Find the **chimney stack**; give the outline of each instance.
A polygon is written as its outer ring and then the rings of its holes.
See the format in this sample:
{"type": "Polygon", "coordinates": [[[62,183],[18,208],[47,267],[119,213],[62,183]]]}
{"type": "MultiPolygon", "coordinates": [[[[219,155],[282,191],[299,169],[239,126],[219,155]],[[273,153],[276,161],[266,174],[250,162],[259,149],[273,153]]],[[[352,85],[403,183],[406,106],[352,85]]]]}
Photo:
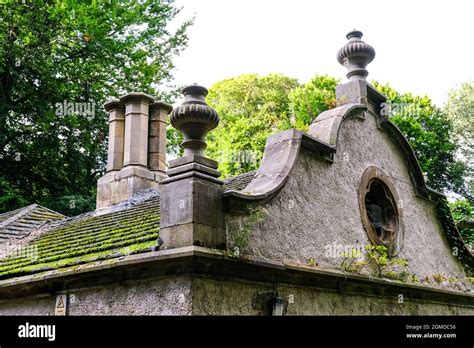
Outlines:
{"type": "Polygon", "coordinates": [[[148,165],[150,170],[164,175],[166,170],[166,118],[173,108],[169,105],[162,102],[156,102],[150,105],[150,110],[149,114],[150,120],[149,124],[148,153],[148,165]]]}
{"type": "Polygon", "coordinates": [[[158,102],[150,95],[143,93],[128,93],[117,99],[107,102],[104,107],[109,113],[109,141],[106,174],[99,179],[97,190],[97,209],[105,208],[129,199],[134,193],[152,188],[157,188],[162,179],[166,176],[165,172],[166,158],[166,117],[172,110],[172,106],[162,102],[158,102]]]}

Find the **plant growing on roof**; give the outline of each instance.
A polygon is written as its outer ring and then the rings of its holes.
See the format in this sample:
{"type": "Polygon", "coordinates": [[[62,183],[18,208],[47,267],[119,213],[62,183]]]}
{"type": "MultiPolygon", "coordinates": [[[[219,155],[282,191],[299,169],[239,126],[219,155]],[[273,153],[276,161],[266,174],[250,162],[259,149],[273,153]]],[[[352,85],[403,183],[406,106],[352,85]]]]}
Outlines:
{"type": "Polygon", "coordinates": [[[343,271],[348,272],[359,274],[362,270],[368,263],[367,261],[362,261],[360,260],[363,254],[359,249],[353,249],[349,250],[342,253],[343,260],[337,268],[343,271]]]}
{"type": "Polygon", "coordinates": [[[417,279],[416,275],[412,275],[411,277],[405,269],[408,265],[408,260],[403,258],[393,257],[395,258],[388,258],[388,251],[387,247],[379,245],[371,245],[365,247],[367,254],[368,259],[368,263],[375,267],[377,271],[378,276],[381,278],[385,277],[386,278],[399,280],[404,281],[417,279]],[[399,272],[396,271],[401,268],[402,270],[399,272]]]}

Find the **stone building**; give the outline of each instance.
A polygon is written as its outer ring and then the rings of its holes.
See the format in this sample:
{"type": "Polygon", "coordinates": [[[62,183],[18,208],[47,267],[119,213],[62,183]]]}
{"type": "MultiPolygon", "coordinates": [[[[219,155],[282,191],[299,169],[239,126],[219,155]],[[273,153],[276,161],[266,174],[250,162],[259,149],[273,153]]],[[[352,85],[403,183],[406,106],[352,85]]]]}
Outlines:
{"type": "Polygon", "coordinates": [[[98,182],[97,211],[69,218],[36,206],[0,215],[0,237],[9,253],[0,259],[0,314],[21,315],[205,315],[229,314],[258,315],[474,314],[474,296],[471,289],[474,260],[459,234],[450,214],[445,196],[427,187],[413,151],[405,138],[383,110],[386,98],[366,81],[366,67],[375,57],[375,49],[361,40],[362,32],[352,31],[347,35],[348,41],[337,55],[338,61],[347,68],[349,81],[337,86],[337,107],[319,115],[306,133],[293,129],[269,136],[259,170],[221,181],[217,163],[204,155],[206,134],[218,125],[219,115],[204,102],[207,90],[197,84],[184,88],[184,103],[174,109],[144,93],[130,93],[106,104],[110,119],[107,173],[98,182]],[[170,161],[166,167],[166,118],[171,111],[170,123],[184,134],[184,156],[170,161]],[[15,222],[19,228],[6,228],[15,222]]]}

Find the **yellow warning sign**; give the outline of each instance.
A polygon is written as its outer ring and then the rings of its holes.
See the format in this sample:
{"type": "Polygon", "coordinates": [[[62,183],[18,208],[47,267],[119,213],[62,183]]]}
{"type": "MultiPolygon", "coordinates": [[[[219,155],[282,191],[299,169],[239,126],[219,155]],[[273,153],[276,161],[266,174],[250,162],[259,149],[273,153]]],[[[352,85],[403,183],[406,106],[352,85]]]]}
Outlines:
{"type": "Polygon", "coordinates": [[[64,308],[64,303],[62,295],[61,297],[60,295],[58,303],[56,307],[57,308],[64,308]]]}
{"type": "Polygon", "coordinates": [[[65,316],[66,314],[67,299],[67,295],[65,294],[61,295],[58,295],[56,298],[55,313],[56,316],[65,316]]]}

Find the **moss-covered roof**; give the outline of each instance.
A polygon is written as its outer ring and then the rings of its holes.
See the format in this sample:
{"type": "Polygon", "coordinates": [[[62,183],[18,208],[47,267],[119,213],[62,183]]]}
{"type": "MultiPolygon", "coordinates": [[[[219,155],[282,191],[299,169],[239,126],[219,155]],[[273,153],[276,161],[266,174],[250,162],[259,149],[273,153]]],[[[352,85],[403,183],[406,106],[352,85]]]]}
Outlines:
{"type": "MultiPolygon", "coordinates": [[[[60,214],[56,215],[51,211],[37,210],[38,206],[31,206],[0,215],[0,225],[29,218],[32,222],[30,227],[35,228],[32,233],[30,229],[26,238],[18,239],[18,243],[13,246],[20,249],[11,250],[9,256],[3,257],[0,253],[0,279],[8,278],[71,267],[81,264],[118,257],[130,254],[151,251],[157,244],[160,222],[160,201],[158,195],[121,207],[116,211],[101,215],[97,215],[93,212],[72,218],[66,218],[60,214]],[[40,214],[39,223],[35,225],[35,214],[40,214]],[[45,219],[53,220],[44,227],[45,219]]],[[[465,267],[468,274],[473,274],[474,268],[474,256],[468,251],[457,230],[447,204],[447,200],[443,197],[437,203],[438,216],[451,247],[456,247],[458,251],[457,256],[465,267]]],[[[226,190],[243,190],[255,176],[255,172],[250,172],[225,180],[226,190]]]]}
{"type": "Polygon", "coordinates": [[[50,224],[45,231],[24,246],[8,256],[0,259],[0,279],[46,271],[114,257],[151,250],[157,243],[160,220],[160,204],[158,196],[130,208],[98,216],[91,214],[86,214],[50,224]]]}
{"type": "MultiPolygon", "coordinates": [[[[29,228],[24,230],[18,242],[5,258],[0,256],[0,279],[8,278],[54,270],[100,260],[118,257],[129,254],[149,251],[153,249],[157,244],[160,221],[160,202],[159,197],[155,196],[131,206],[123,206],[121,210],[101,215],[97,215],[93,212],[70,218],[36,205],[27,207],[0,215],[0,224],[5,221],[12,222],[14,217],[22,224],[26,226],[25,218],[30,219],[29,228]]],[[[226,189],[241,190],[247,186],[255,175],[257,171],[253,171],[225,180],[226,189]]]]}
{"type": "Polygon", "coordinates": [[[33,203],[32,205],[9,212],[0,214],[0,244],[13,239],[20,239],[27,235],[33,230],[39,228],[48,222],[53,221],[61,220],[65,218],[65,216],[49,209],[33,203]]]}

